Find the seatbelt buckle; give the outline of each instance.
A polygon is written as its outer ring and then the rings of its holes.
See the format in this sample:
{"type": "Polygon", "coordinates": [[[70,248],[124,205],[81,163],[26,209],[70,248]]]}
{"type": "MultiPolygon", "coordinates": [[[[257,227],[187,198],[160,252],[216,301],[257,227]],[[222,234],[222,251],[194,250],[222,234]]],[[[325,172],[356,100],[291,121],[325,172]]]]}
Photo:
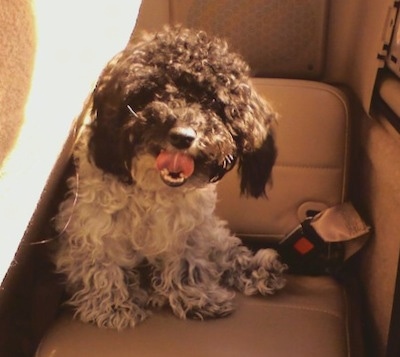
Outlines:
{"type": "Polygon", "coordinates": [[[324,274],[337,274],[343,267],[345,262],[365,245],[370,233],[371,227],[365,223],[354,207],[350,202],[345,202],[328,208],[305,220],[285,237],[278,245],[277,249],[280,254],[282,259],[289,267],[289,271],[296,273],[317,275],[324,274]]]}
{"type": "Polygon", "coordinates": [[[311,224],[313,217],[309,217],[281,240],[277,249],[281,256],[282,261],[288,265],[291,273],[305,274],[310,275],[334,274],[338,268],[343,263],[344,257],[344,250],[343,245],[339,242],[333,243],[325,242],[317,233],[311,224]]]}

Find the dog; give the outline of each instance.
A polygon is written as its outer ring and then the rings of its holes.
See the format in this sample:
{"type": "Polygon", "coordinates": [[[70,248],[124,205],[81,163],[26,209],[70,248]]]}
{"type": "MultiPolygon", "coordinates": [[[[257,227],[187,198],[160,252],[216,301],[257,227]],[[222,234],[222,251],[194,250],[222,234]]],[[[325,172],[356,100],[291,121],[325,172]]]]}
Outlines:
{"type": "Polygon", "coordinates": [[[55,228],[60,233],[59,246],[55,255],[56,271],[64,276],[68,300],[80,320],[108,328],[121,329],[137,325],[156,309],[167,305],[178,318],[208,319],[229,315],[236,307],[234,302],[235,290],[247,295],[259,294],[269,295],[285,286],[285,266],[274,249],[263,249],[254,253],[229,231],[226,222],[215,216],[216,184],[228,171],[237,165],[242,194],[258,198],[264,195],[277,154],[272,126],[277,116],[268,103],[257,94],[249,79],[250,68],[239,55],[229,50],[226,42],[205,33],[177,26],[165,28],[155,33],[145,33],[139,39],[133,40],[105,66],[92,93],[90,119],[83,128],[74,149],[76,174],[67,179],[68,191],[55,218],[55,228]]]}

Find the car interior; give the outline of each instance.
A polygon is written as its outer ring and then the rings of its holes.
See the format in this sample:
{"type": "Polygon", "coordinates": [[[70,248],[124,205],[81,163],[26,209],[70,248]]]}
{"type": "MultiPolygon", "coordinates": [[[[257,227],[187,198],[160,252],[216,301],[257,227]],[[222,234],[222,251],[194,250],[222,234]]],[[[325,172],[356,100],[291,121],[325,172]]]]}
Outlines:
{"type": "Polygon", "coordinates": [[[48,2],[41,0],[0,0],[2,11],[0,25],[0,44],[3,49],[0,71],[0,357],[204,356],[339,357],[400,357],[400,133],[400,0],[145,0],[48,2]],[[287,285],[273,296],[244,296],[237,292],[235,313],[227,317],[201,321],[177,319],[168,308],[158,311],[138,326],[117,331],[79,322],[65,305],[65,293],[61,277],[55,274],[51,256],[59,236],[55,233],[52,220],[66,191],[65,180],[73,171],[72,151],[90,107],[89,96],[100,72],[110,58],[143,33],[161,30],[166,25],[182,25],[223,38],[250,66],[253,85],[279,115],[275,130],[278,153],[266,199],[241,196],[236,170],[230,171],[218,184],[217,215],[227,221],[230,229],[254,251],[267,246],[277,249],[288,266],[287,285]]]}

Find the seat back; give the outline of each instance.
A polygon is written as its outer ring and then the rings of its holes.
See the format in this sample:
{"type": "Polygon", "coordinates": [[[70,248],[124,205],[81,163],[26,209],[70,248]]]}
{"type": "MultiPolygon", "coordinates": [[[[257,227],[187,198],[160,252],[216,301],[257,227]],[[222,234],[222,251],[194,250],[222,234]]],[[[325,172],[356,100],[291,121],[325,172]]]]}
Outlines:
{"type": "Polygon", "coordinates": [[[251,67],[253,76],[260,77],[276,77],[314,79],[322,77],[325,52],[325,41],[328,17],[327,16],[328,0],[310,0],[304,1],[286,0],[166,0],[161,2],[157,0],[143,0],[135,31],[136,34],[141,30],[155,30],[160,28],[165,24],[181,24],[188,27],[203,30],[210,34],[216,35],[227,40],[232,48],[243,56],[251,67]]]}

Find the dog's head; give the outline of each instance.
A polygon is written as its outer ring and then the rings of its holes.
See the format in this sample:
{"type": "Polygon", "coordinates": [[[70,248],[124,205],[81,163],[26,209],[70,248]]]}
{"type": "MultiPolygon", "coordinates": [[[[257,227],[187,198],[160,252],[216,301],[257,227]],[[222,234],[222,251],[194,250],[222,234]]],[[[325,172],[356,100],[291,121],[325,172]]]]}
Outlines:
{"type": "Polygon", "coordinates": [[[249,67],[237,54],[229,52],[226,43],[219,39],[209,37],[203,32],[174,27],[165,29],[157,33],[144,35],[140,40],[130,44],[110,61],[101,75],[93,94],[91,134],[89,145],[91,158],[100,169],[116,176],[127,184],[135,184],[135,161],[142,155],[154,157],[153,168],[164,183],[169,186],[196,185],[219,181],[238,161],[239,172],[241,176],[241,192],[256,197],[263,195],[276,157],[276,152],[271,126],[276,116],[265,101],[256,93],[249,80],[249,67]]]}

